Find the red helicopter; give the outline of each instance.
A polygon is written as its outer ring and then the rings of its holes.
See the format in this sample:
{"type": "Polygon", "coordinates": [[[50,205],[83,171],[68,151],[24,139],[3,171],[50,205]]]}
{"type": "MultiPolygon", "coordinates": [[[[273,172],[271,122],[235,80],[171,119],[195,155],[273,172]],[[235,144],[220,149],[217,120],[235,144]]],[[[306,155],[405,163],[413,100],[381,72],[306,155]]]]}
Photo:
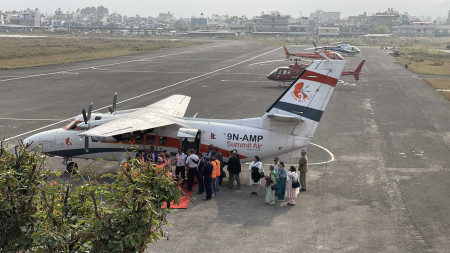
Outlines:
{"type": "MultiPolygon", "coordinates": [[[[271,72],[267,77],[270,80],[282,82],[291,82],[297,79],[297,77],[310,65],[306,64],[300,64],[298,63],[298,59],[296,59],[294,64],[289,65],[289,67],[280,67],[271,72]]],[[[366,60],[362,60],[360,64],[358,66],[354,71],[345,71],[340,75],[353,75],[355,80],[358,81],[359,79],[359,74],[361,74],[361,70],[366,60]]]]}
{"type": "MultiPolygon", "coordinates": [[[[286,59],[288,59],[292,56],[295,57],[299,57],[317,59],[326,59],[325,57],[318,52],[310,53],[290,53],[286,47],[284,45],[283,48],[285,52],[286,59]]],[[[344,60],[344,57],[342,56],[338,53],[329,51],[330,50],[324,50],[320,52],[324,54],[330,59],[337,60],[344,60]]]]}

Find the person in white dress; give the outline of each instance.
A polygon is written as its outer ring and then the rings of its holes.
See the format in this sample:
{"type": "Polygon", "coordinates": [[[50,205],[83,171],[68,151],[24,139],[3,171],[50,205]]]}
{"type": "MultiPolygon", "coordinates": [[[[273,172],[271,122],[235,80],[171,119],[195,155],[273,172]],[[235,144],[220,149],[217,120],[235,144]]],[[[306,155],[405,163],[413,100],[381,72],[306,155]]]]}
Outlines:
{"type": "Polygon", "coordinates": [[[254,175],[257,171],[259,174],[260,175],[264,172],[262,163],[259,158],[259,156],[255,156],[254,159],[249,166],[249,171],[251,171],[250,178],[250,184],[252,188],[252,190],[251,194],[257,195],[258,190],[261,182],[261,176],[259,176],[258,180],[254,180],[253,177],[254,179],[256,175],[254,175]]]}
{"type": "Polygon", "coordinates": [[[288,199],[288,205],[293,206],[295,205],[295,198],[296,200],[298,193],[299,195],[299,188],[292,188],[292,184],[293,182],[297,182],[299,179],[299,177],[294,166],[291,166],[288,173],[287,172],[286,191],[286,196],[288,199]]]}

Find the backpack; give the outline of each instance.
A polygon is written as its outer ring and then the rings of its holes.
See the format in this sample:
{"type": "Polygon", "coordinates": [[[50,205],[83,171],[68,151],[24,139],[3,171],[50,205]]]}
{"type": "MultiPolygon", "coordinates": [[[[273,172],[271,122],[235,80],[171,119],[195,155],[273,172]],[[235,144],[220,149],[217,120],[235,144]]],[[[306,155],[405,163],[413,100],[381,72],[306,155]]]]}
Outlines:
{"type": "Polygon", "coordinates": [[[261,176],[261,174],[259,172],[259,168],[255,166],[256,167],[252,167],[251,178],[255,181],[253,182],[258,182],[260,180],[261,176]]]}

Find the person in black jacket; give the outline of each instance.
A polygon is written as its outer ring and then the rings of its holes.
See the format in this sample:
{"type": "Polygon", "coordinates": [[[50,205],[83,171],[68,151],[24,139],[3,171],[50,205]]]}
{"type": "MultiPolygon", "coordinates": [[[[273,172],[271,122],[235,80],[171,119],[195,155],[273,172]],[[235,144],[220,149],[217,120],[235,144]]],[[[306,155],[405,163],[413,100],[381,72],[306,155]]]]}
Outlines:
{"type": "Polygon", "coordinates": [[[205,190],[203,176],[203,170],[205,165],[205,161],[202,153],[199,153],[198,156],[199,159],[198,164],[197,171],[198,175],[197,177],[199,186],[199,190],[198,190],[197,194],[202,194],[205,190]]]}
{"type": "Polygon", "coordinates": [[[211,186],[212,182],[212,178],[211,178],[214,166],[210,163],[210,157],[206,156],[205,159],[205,165],[203,169],[204,184],[206,193],[206,197],[205,200],[211,200],[212,192],[211,186]]]}
{"type": "Polygon", "coordinates": [[[220,172],[219,181],[218,185],[222,185],[222,181],[224,177],[225,173],[223,173],[223,169],[225,164],[224,165],[223,156],[219,150],[219,148],[218,146],[214,146],[214,151],[213,155],[217,156],[216,157],[220,162],[220,172]]]}
{"type": "Polygon", "coordinates": [[[228,170],[229,174],[228,187],[231,189],[233,189],[234,180],[236,180],[238,189],[239,191],[241,188],[240,179],[239,175],[241,171],[241,163],[237,153],[237,150],[233,150],[232,154],[228,161],[228,170]]]}

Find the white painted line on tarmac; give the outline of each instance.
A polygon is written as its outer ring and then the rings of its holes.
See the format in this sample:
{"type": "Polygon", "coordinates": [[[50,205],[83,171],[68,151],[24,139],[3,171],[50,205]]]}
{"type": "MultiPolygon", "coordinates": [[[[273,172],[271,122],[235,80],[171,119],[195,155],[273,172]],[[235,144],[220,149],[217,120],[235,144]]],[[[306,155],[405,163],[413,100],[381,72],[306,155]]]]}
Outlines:
{"type": "MultiPolygon", "coordinates": [[[[248,62],[265,55],[273,52],[280,49],[276,48],[267,52],[253,57],[246,60],[217,69],[204,74],[200,75],[169,85],[160,88],[155,90],[144,93],[140,95],[129,98],[116,103],[117,104],[121,104],[150,94],[176,86],[180,84],[194,80],[199,78],[204,77],[229,68],[248,62]]],[[[70,117],[70,118],[53,123],[24,133],[19,134],[15,136],[5,139],[5,141],[11,140],[20,137],[49,127],[57,125],[69,120],[73,119],[73,117],[70,117]]],[[[96,112],[107,108],[113,105],[109,105],[102,107],[92,111],[96,112]]],[[[92,67],[88,67],[86,69],[90,68],[92,67]]]]}
{"type": "MultiPolygon", "coordinates": [[[[331,151],[324,147],[320,145],[314,143],[310,143],[310,145],[314,145],[314,146],[318,147],[326,152],[330,155],[330,160],[322,162],[310,163],[307,164],[309,165],[320,165],[330,163],[334,161],[335,161],[335,159],[334,155],[331,151]]],[[[296,165],[295,164],[291,164],[285,163],[285,167],[292,165],[296,165]]],[[[270,164],[263,164],[267,166],[272,165],[270,164]]],[[[244,164],[250,164],[250,162],[248,162],[244,164]]]]}
{"type": "Polygon", "coordinates": [[[251,83],[256,82],[259,83],[264,81],[253,81],[239,80],[219,80],[222,82],[251,82],[251,83]]]}
{"type": "Polygon", "coordinates": [[[99,72],[99,71],[104,72],[110,72],[137,73],[153,73],[170,74],[201,74],[205,72],[190,72],[172,71],[149,71],[143,70],[145,71],[133,70],[119,70],[100,68],[91,68],[98,71],[84,71],[84,73],[89,72],[99,72]]]}
{"type": "Polygon", "coordinates": [[[18,118],[0,118],[0,120],[4,120],[21,121],[61,121],[61,119],[37,119],[27,118],[29,119],[25,118],[24,119],[18,118]]]}
{"type": "Polygon", "coordinates": [[[330,160],[322,162],[312,163],[308,163],[308,165],[320,165],[330,163],[334,161],[335,161],[335,159],[334,155],[331,151],[324,147],[320,145],[313,143],[309,143],[312,145],[313,145],[322,149],[330,155],[330,160]]]}
{"type": "MultiPolygon", "coordinates": [[[[111,66],[129,63],[138,62],[142,60],[140,59],[137,59],[133,60],[126,61],[111,63],[88,67],[78,68],[76,69],[66,70],[55,72],[45,73],[32,75],[22,76],[6,79],[0,80],[0,82],[4,82],[23,79],[53,75],[58,74],[63,74],[69,72],[83,70],[90,69],[94,69],[100,67],[111,66]]],[[[185,51],[158,56],[147,58],[144,59],[150,59],[161,58],[165,57],[170,56],[187,53],[194,52],[207,49],[223,46],[227,44],[223,44],[221,45],[217,45],[209,47],[206,47],[198,49],[194,49],[185,51]]]]}
{"type": "Polygon", "coordinates": [[[287,60],[269,60],[271,61],[267,61],[252,63],[248,65],[256,65],[268,63],[274,62],[285,61],[289,61],[287,60]]]}

